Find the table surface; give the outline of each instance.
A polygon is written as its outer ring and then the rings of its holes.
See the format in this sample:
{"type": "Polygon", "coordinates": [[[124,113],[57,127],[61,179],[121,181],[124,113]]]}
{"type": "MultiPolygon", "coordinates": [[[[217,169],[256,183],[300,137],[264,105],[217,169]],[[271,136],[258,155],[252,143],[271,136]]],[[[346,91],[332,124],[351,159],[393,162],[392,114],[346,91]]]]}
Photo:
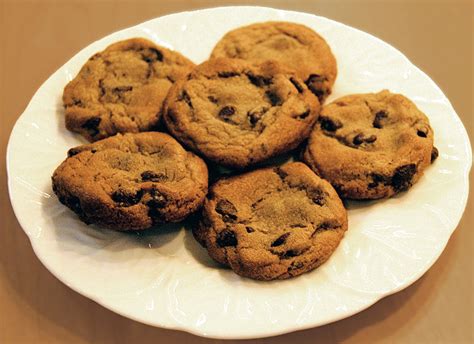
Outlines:
{"type": "MultiPolygon", "coordinates": [[[[203,0],[135,1],[26,1],[0,0],[0,154],[2,158],[0,167],[0,343],[155,343],[161,341],[192,344],[221,341],[201,338],[186,333],[150,327],[115,314],[69,289],[49,273],[36,258],[26,237],[15,218],[8,198],[5,153],[8,138],[12,127],[41,83],[75,53],[92,42],[112,32],[158,16],[180,11],[234,4],[256,4],[249,1],[207,1],[203,0]]],[[[382,300],[363,312],[344,320],[321,327],[271,338],[255,340],[255,342],[296,343],[333,342],[356,343],[474,343],[473,304],[473,201],[471,195],[465,214],[439,260],[422,278],[406,289],[382,300]]],[[[305,0],[287,1],[275,0],[257,2],[262,6],[302,11],[328,17],[371,33],[398,48],[413,62],[433,78],[449,98],[473,139],[473,90],[473,5],[471,1],[319,1],[305,0]]]]}

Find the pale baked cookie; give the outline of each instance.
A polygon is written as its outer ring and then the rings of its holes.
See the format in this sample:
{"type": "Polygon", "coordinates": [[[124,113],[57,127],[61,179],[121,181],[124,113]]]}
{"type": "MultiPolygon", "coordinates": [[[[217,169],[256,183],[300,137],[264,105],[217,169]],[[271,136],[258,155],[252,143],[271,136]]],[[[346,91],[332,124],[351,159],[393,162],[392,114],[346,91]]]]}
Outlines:
{"type": "Polygon", "coordinates": [[[336,60],[329,46],[323,38],[311,29],[303,25],[289,22],[264,22],[238,28],[227,33],[217,44],[211,54],[211,58],[226,57],[243,59],[256,62],[261,62],[267,60],[276,60],[288,66],[296,71],[299,78],[303,80],[313,93],[318,97],[321,102],[330,94],[337,75],[337,67],[336,60]]]}
{"type": "Polygon", "coordinates": [[[422,176],[423,172],[438,155],[438,151],[433,145],[433,131],[426,116],[407,97],[384,90],[378,93],[349,95],[338,99],[322,108],[321,115],[310,136],[304,156],[304,160],[317,174],[331,182],[342,197],[356,199],[374,199],[388,197],[409,188],[422,176]]]}
{"type": "Polygon", "coordinates": [[[200,206],[207,192],[208,174],[206,164],[192,153],[185,151],[179,143],[167,134],[155,132],[120,135],[70,149],[67,158],[56,170],[52,178],[53,189],[61,202],[78,214],[82,221],[117,230],[139,230],[148,228],[155,224],[180,221],[200,206]]]}
{"type": "Polygon", "coordinates": [[[142,38],[136,38],[114,43],[103,51],[92,56],[82,68],[77,76],[65,87],[63,96],[66,118],[66,126],[69,130],[80,133],[90,141],[98,140],[119,133],[149,131],[156,127],[159,120],[163,101],[171,85],[177,80],[187,75],[194,66],[192,62],[178,53],[157,45],[152,42],[142,38]]]}
{"type": "Polygon", "coordinates": [[[317,176],[305,164],[294,162],[279,167],[262,169],[227,179],[222,179],[212,186],[204,206],[200,225],[194,229],[194,236],[208,251],[210,256],[218,262],[228,266],[238,274],[243,276],[261,280],[284,279],[296,276],[316,268],[326,261],[337,247],[348,226],[346,211],[336,192],[329,183],[317,176]]]}
{"type": "Polygon", "coordinates": [[[176,82],[170,90],[165,102],[163,114],[164,121],[171,134],[184,144],[203,156],[222,165],[239,168],[247,167],[293,149],[307,137],[319,113],[320,106],[317,98],[310,92],[305,84],[290,71],[274,62],[268,62],[258,65],[253,65],[243,60],[222,58],[208,61],[196,67],[187,79],[176,82]]]}

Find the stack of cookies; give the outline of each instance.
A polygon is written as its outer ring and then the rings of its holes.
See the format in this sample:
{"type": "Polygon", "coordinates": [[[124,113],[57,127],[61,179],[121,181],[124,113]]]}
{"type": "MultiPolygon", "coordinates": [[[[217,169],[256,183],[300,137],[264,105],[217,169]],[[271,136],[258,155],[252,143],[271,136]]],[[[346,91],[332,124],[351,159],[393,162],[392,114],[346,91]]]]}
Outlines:
{"type": "Polygon", "coordinates": [[[67,158],[53,173],[53,189],[60,201],[75,212],[85,222],[121,231],[142,230],[164,223],[181,221],[193,212],[200,211],[200,222],[193,230],[196,240],[205,247],[212,258],[243,276],[262,280],[285,279],[310,271],[325,262],[335,250],[348,227],[347,213],[341,199],[375,199],[389,197],[406,190],[415,183],[438,154],[433,145],[433,132],[425,115],[406,97],[385,90],[377,93],[349,95],[323,106],[333,87],[337,74],[336,60],[325,40],[307,26],[287,22],[265,22],[242,27],[227,33],[216,45],[209,60],[197,66],[180,54],[140,38],[115,43],[89,59],[76,77],[65,88],[63,96],[67,128],[95,142],[70,149],[67,158]],[[303,162],[292,162],[277,166],[271,159],[284,153],[300,151],[303,162]],[[232,177],[221,175],[221,166],[233,169],[232,177]],[[208,172],[218,176],[208,191],[208,172]]]}

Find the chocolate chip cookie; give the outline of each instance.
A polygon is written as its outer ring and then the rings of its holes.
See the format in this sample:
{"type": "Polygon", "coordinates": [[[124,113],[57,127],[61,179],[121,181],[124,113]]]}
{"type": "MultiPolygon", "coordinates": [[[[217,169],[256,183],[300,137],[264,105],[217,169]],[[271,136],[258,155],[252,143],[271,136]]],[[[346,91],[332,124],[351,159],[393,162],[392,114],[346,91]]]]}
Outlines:
{"type": "Polygon", "coordinates": [[[163,101],[170,87],[173,83],[186,75],[195,66],[192,62],[178,53],[157,45],[152,42],[142,38],[135,38],[116,43],[111,45],[103,51],[92,56],[82,68],[77,76],[65,87],[63,97],[67,128],[84,136],[90,141],[98,140],[119,133],[148,131],[154,128],[159,120],[163,101]]]}
{"type": "Polygon", "coordinates": [[[68,157],[56,170],[52,178],[53,189],[61,202],[78,214],[82,221],[117,230],[139,230],[148,228],[156,224],[180,221],[200,206],[207,192],[208,174],[206,165],[200,158],[182,148],[180,144],[167,134],[156,132],[121,134],[89,144],[69,149],[68,157]]]}
{"type": "Polygon", "coordinates": [[[184,144],[200,154],[213,161],[230,167],[241,168],[249,166],[294,148],[307,137],[319,113],[320,106],[318,100],[303,82],[289,70],[275,62],[265,62],[259,65],[254,65],[242,60],[221,58],[208,61],[195,68],[188,76],[186,80],[177,81],[170,90],[164,104],[163,117],[165,123],[172,135],[184,144]]]}
{"type": "Polygon", "coordinates": [[[345,96],[323,107],[320,117],[311,134],[303,159],[317,174],[326,179],[335,187],[341,197],[355,199],[375,199],[387,197],[408,189],[422,176],[423,172],[438,155],[438,151],[433,145],[433,131],[425,114],[420,111],[413,102],[402,95],[385,90],[374,94],[360,94],[345,96]]]}
{"type": "Polygon", "coordinates": [[[285,22],[264,22],[242,27],[229,32],[218,42],[211,54],[211,58],[224,57],[237,58],[259,62],[267,60],[276,60],[288,66],[296,71],[298,75],[318,98],[321,102],[330,94],[337,75],[337,64],[329,46],[323,38],[311,29],[300,24],[285,22]]]}
{"type": "Polygon", "coordinates": [[[198,242],[207,248],[209,255],[218,262],[228,266],[238,274],[243,276],[261,280],[284,279],[296,276],[316,268],[326,261],[337,247],[347,228],[348,224],[346,211],[336,192],[330,184],[313,173],[305,164],[294,162],[279,167],[262,169],[227,179],[222,179],[212,186],[203,208],[202,219],[198,227],[194,229],[193,233],[198,242]]]}

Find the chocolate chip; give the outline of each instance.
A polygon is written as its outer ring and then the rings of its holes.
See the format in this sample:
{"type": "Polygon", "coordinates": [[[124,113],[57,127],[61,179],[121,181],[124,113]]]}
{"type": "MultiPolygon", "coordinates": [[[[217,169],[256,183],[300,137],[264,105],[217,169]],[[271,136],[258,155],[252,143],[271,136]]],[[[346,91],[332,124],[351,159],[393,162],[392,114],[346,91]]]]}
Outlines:
{"type": "Polygon", "coordinates": [[[288,271],[295,270],[303,267],[305,265],[301,262],[297,262],[295,261],[291,263],[289,269],[288,267],[288,271]]]}
{"type": "Polygon", "coordinates": [[[211,95],[209,97],[208,95],[208,100],[215,104],[219,103],[218,102],[218,99],[211,95]]]}
{"type": "Polygon", "coordinates": [[[376,141],[377,139],[376,135],[365,136],[363,133],[358,133],[353,139],[353,144],[358,145],[362,144],[363,143],[372,143],[376,141]]]}
{"type": "Polygon", "coordinates": [[[167,203],[167,198],[156,189],[152,189],[150,193],[151,199],[146,204],[148,208],[148,215],[152,220],[153,224],[160,224],[166,221],[165,220],[161,209],[164,208],[167,203]]]}
{"type": "Polygon", "coordinates": [[[303,88],[300,84],[295,78],[291,77],[290,80],[290,81],[294,86],[297,89],[298,93],[303,93],[304,89],[303,88]]]}
{"type": "Polygon", "coordinates": [[[145,172],[141,173],[141,177],[142,181],[146,181],[159,182],[168,179],[165,173],[158,173],[151,171],[143,171],[145,172]]]}
{"type": "Polygon", "coordinates": [[[235,206],[229,201],[225,199],[222,199],[218,201],[215,209],[217,213],[219,213],[222,217],[224,222],[233,222],[238,219],[237,218],[237,210],[235,206]]]}
{"type": "Polygon", "coordinates": [[[295,250],[287,250],[284,254],[280,256],[282,258],[280,259],[285,259],[295,257],[301,254],[299,253],[301,252],[299,252],[295,250]]]}
{"type": "Polygon", "coordinates": [[[98,127],[101,121],[101,118],[99,117],[91,117],[83,123],[81,127],[87,130],[91,136],[96,136],[99,132],[98,127]]]}
{"type": "Polygon", "coordinates": [[[187,93],[184,89],[178,98],[178,101],[185,101],[187,105],[191,108],[193,108],[193,105],[190,97],[188,93],[187,93]]]}
{"type": "Polygon", "coordinates": [[[307,192],[307,196],[311,199],[312,202],[320,206],[323,206],[325,203],[325,195],[323,191],[321,189],[317,188],[313,188],[306,191],[307,192]]]}
{"type": "Polygon", "coordinates": [[[378,111],[375,115],[375,117],[373,123],[373,127],[380,129],[383,128],[383,123],[382,123],[384,119],[388,118],[388,114],[384,111],[378,111]]]}
{"type": "Polygon", "coordinates": [[[409,164],[407,165],[399,166],[395,171],[394,175],[392,177],[391,184],[393,188],[396,192],[404,191],[408,189],[411,185],[411,181],[417,170],[416,164],[409,164]]]}
{"type": "Polygon", "coordinates": [[[141,190],[135,193],[131,193],[125,190],[119,189],[112,194],[111,197],[114,202],[118,203],[119,206],[126,207],[131,206],[136,204],[141,200],[143,193],[143,191],[141,190]]]}
{"type": "Polygon", "coordinates": [[[248,73],[246,74],[250,82],[254,85],[258,87],[261,87],[270,85],[272,82],[272,78],[267,78],[263,76],[259,75],[255,75],[252,73],[248,73]]]}
{"type": "Polygon", "coordinates": [[[149,49],[144,49],[141,51],[143,58],[144,61],[148,63],[152,63],[158,61],[163,61],[163,54],[158,50],[154,48],[147,48],[149,49]]]}
{"type": "Polygon", "coordinates": [[[134,88],[131,86],[119,86],[112,89],[112,91],[116,93],[119,93],[131,91],[134,88]]]}
{"type": "Polygon", "coordinates": [[[295,119],[302,120],[308,117],[310,113],[310,110],[309,109],[304,112],[294,117],[297,118],[295,119]]]}
{"type": "Polygon", "coordinates": [[[259,107],[257,108],[252,110],[247,113],[248,118],[251,125],[252,125],[253,128],[268,110],[268,108],[266,107],[259,107]]]}
{"type": "Polygon", "coordinates": [[[81,216],[83,215],[83,212],[79,198],[74,196],[70,196],[68,197],[60,197],[60,201],[77,214],[81,216]]]}
{"type": "Polygon", "coordinates": [[[75,156],[76,155],[81,152],[81,151],[82,150],[77,147],[73,148],[72,148],[68,150],[67,155],[69,157],[75,156]]]}
{"type": "Polygon", "coordinates": [[[290,234],[290,232],[286,232],[288,233],[285,233],[272,242],[271,247],[275,247],[283,245],[286,241],[286,240],[290,234]]]}
{"type": "Polygon", "coordinates": [[[77,106],[83,108],[85,107],[82,101],[82,100],[74,98],[73,101],[72,106],[77,106]]]}
{"type": "Polygon", "coordinates": [[[255,232],[255,229],[249,226],[246,226],[246,229],[247,233],[251,233],[255,232]]]}
{"type": "Polygon", "coordinates": [[[162,193],[155,189],[152,189],[150,193],[151,198],[152,199],[147,202],[147,206],[155,208],[161,208],[165,206],[167,202],[166,196],[162,194],[162,193]]]}
{"type": "Polygon", "coordinates": [[[431,163],[433,163],[438,157],[439,156],[439,152],[437,148],[435,147],[433,147],[431,154],[431,163]]]}
{"type": "Polygon", "coordinates": [[[99,93],[100,91],[99,98],[100,99],[104,97],[106,93],[106,89],[104,85],[103,79],[102,79],[100,80],[99,81],[99,85],[98,83],[99,89],[99,93]]]}
{"type": "Polygon", "coordinates": [[[377,173],[372,173],[371,175],[372,181],[368,185],[369,188],[373,188],[377,187],[380,183],[383,183],[385,185],[386,185],[390,184],[391,180],[391,178],[377,173]]]}
{"type": "Polygon", "coordinates": [[[266,95],[272,105],[273,106],[277,106],[282,104],[282,101],[278,94],[273,91],[266,91],[266,95]]]}
{"type": "Polygon", "coordinates": [[[222,72],[219,72],[218,75],[219,77],[224,78],[228,78],[233,77],[241,75],[240,74],[236,72],[226,71],[222,72]]]}
{"type": "Polygon", "coordinates": [[[341,128],[342,127],[342,123],[337,120],[332,119],[327,117],[320,117],[320,125],[321,129],[326,131],[333,132],[341,128]]]}
{"type": "Polygon", "coordinates": [[[231,116],[235,114],[236,110],[233,106],[225,106],[219,111],[218,116],[220,117],[224,120],[226,121],[229,120],[231,116]]]}
{"type": "Polygon", "coordinates": [[[327,78],[323,76],[316,74],[311,74],[307,80],[306,79],[305,83],[312,92],[312,93],[316,95],[320,101],[330,92],[324,87],[324,84],[327,80],[327,78]]]}
{"type": "Polygon", "coordinates": [[[282,180],[284,180],[288,175],[289,174],[284,171],[279,167],[274,167],[273,170],[279,177],[282,180]]]}
{"type": "Polygon", "coordinates": [[[227,229],[225,229],[217,235],[216,242],[219,247],[226,247],[230,246],[233,247],[237,246],[238,242],[236,237],[234,231],[227,229]]]}
{"type": "Polygon", "coordinates": [[[427,130],[425,129],[418,129],[417,131],[417,135],[420,137],[425,138],[427,137],[427,130]]]}

